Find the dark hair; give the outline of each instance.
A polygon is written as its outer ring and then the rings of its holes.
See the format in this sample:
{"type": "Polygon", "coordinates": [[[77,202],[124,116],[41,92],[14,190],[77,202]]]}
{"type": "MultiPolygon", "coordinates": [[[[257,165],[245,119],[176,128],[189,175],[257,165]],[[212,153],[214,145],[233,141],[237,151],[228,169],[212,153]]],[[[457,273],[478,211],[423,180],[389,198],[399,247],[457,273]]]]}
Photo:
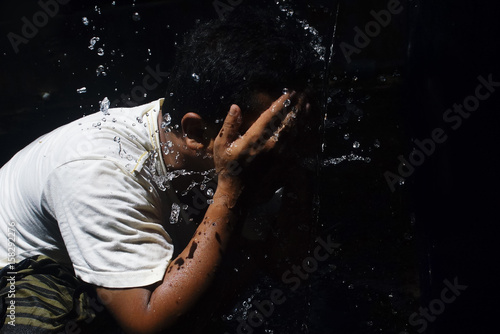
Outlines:
{"type": "Polygon", "coordinates": [[[224,20],[216,20],[200,25],[186,37],[183,45],[176,56],[176,62],[171,74],[165,100],[163,112],[170,114],[173,124],[179,124],[184,113],[194,111],[208,121],[224,118],[231,104],[236,103],[241,107],[243,112],[253,105],[252,97],[258,92],[265,92],[276,98],[280,96],[283,88],[302,90],[307,84],[311,71],[311,66],[315,59],[313,50],[306,38],[303,29],[295,20],[264,10],[241,6],[236,9],[224,20]]]}

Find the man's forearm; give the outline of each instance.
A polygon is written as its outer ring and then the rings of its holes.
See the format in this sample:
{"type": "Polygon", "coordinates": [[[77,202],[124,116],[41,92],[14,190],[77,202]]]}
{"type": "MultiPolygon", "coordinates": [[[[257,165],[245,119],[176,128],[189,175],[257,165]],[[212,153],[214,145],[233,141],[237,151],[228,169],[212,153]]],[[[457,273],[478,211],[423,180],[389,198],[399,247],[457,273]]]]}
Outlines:
{"type": "Polygon", "coordinates": [[[160,307],[168,304],[164,298],[172,294],[177,295],[176,308],[178,314],[185,313],[207,288],[210,284],[231,236],[237,216],[230,203],[235,201],[234,194],[221,194],[216,192],[213,203],[208,208],[204,218],[187,246],[179,256],[171,262],[164,277],[163,284],[152,293],[149,303],[149,307],[160,307]]]}
{"type": "Polygon", "coordinates": [[[237,198],[237,192],[224,192],[218,189],[214,196],[214,201],[208,208],[204,218],[186,248],[169,265],[161,284],[153,288],[140,288],[115,290],[98,288],[98,292],[108,294],[107,299],[112,302],[108,307],[125,330],[134,333],[152,333],[169,327],[182,315],[186,313],[197,301],[210,285],[230,238],[237,218],[235,205],[237,198]]]}

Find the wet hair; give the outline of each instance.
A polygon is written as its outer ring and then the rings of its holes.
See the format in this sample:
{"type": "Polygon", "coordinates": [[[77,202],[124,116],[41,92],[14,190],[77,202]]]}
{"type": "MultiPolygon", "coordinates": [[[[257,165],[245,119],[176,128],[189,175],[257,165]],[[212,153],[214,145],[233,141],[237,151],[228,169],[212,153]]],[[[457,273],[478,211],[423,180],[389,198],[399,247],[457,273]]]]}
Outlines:
{"type": "Polygon", "coordinates": [[[195,112],[208,122],[225,118],[231,104],[236,103],[242,108],[243,113],[256,106],[255,93],[264,92],[277,99],[282,93],[283,88],[302,90],[307,85],[311,72],[311,68],[315,58],[313,50],[305,36],[304,31],[296,21],[266,10],[240,6],[223,20],[216,20],[201,24],[192,32],[186,36],[184,43],[176,55],[176,62],[171,74],[165,100],[163,112],[170,114],[173,124],[179,124],[183,115],[188,112],[195,112]]]}

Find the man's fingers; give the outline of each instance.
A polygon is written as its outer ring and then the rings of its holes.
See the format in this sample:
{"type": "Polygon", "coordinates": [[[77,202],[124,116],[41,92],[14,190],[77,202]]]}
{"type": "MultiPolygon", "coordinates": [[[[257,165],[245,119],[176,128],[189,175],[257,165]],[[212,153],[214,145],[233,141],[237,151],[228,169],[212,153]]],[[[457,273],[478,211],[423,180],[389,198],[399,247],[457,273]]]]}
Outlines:
{"type": "Polygon", "coordinates": [[[241,109],[236,105],[232,105],[226,117],[222,127],[219,133],[219,137],[224,141],[224,143],[228,144],[234,141],[239,135],[239,129],[242,122],[241,109]]]}
{"type": "MultiPolygon", "coordinates": [[[[252,138],[256,138],[261,136],[265,136],[270,131],[269,126],[276,121],[275,117],[281,122],[285,117],[283,110],[288,107],[292,105],[292,100],[295,96],[295,92],[291,94],[285,94],[283,95],[271,105],[272,106],[262,113],[259,117],[246,132],[247,135],[252,138]]],[[[271,134],[277,129],[272,129],[271,134]]]]}
{"type": "Polygon", "coordinates": [[[278,141],[288,140],[289,136],[295,136],[297,131],[296,126],[297,120],[303,112],[305,108],[305,113],[309,113],[310,109],[310,104],[306,102],[306,96],[302,94],[299,96],[297,96],[296,101],[291,108],[285,110],[289,112],[285,116],[281,121],[278,127],[274,126],[274,131],[272,136],[266,141],[265,146],[265,150],[268,151],[272,149],[277,145],[278,141]]]}

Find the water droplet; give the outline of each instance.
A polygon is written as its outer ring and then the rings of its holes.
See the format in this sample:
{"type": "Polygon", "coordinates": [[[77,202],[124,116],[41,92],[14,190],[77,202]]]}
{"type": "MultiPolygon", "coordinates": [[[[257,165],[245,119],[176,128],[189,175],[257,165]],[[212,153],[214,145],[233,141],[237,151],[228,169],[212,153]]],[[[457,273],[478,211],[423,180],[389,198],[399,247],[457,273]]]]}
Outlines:
{"type": "Polygon", "coordinates": [[[283,104],[285,108],[286,107],[289,107],[291,105],[291,101],[290,99],[286,99],[283,104]]]}
{"type": "Polygon", "coordinates": [[[139,13],[137,12],[135,12],[132,17],[133,21],[140,21],[141,18],[139,13]]]}
{"type": "Polygon", "coordinates": [[[387,81],[386,77],[381,75],[381,76],[378,77],[378,80],[383,83],[387,81]]]}
{"type": "Polygon", "coordinates": [[[193,78],[195,82],[199,82],[200,78],[198,74],[194,73],[192,73],[192,78],[193,78]]]}
{"type": "Polygon", "coordinates": [[[105,69],[103,65],[99,65],[96,70],[96,75],[98,76],[103,75],[101,76],[105,76],[107,75],[105,71],[105,69]]]}
{"type": "Polygon", "coordinates": [[[377,139],[376,139],[373,145],[375,148],[380,148],[380,141],[377,139]]]}
{"type": "Polygon", "coordinates": [[[86,17],[82,17],[82,23],[86,26],[88,26],[89,22],[88,18],[86,17]]]}
{"type": "Polygon", "coordinates": [[[288,94],[289,93],[289,89],[288,88],[284,88],[282,92],[283,96],[284,94],[288,94]]]}
{"type": "Polygon", "coordinates": [[[354,286],[355,285],[352,284],[348,285],[348,289],[351,290],[355,289],[354,288],[354,286]]]}
{"type": "Polygon", "coordinates": [[[82,88],[77,89],[77,93],[80,94],[86,93],[87,91],[86,87],[82,87],[82,88]]]}
{"type": "Polygon", "coordinates": [[[109,115],[108,108],[109,110],[110,102],[109,100],[106,96],[100,103],[100,111],[105,115],[109,115]]]}
{"type": "Polygon", "coordinates": [[[115,142],[120,143],[121,139],[120,137],[116,136],[115,135],[114,140],[115,142]]]}
{"type": "Polygon", "coordinates": [[[350,136],[349,132],[348,134],[347,132],[344,136],[345,141],[346,140],[349,140],[350,136]]]}
{"type": "Polygon", "coordinates": [[[95,10],[100,16],[101,13],[101,9],[97,6],[95,6],[95,10]]]}
{"type": "Polygon", "coordinates": [[[104,52],[103,48],[99,48],[97,51],[97,53],[99,56],[103,56],[105,52],[104,52]]]}
{"type": "Polygon", "coordinates": [[[95,50],[94,49],[95,44],[101,39],[98,37],[92,37],[90,41],[90,44],[88,48],[91,50],[95,50]]]}
{"type": "Polygon", "coordinates": [[[356,140],[353,144],[353,148],[357,149],[358,148],[360,147],[360,143],[357,141],[356,140]]]}

